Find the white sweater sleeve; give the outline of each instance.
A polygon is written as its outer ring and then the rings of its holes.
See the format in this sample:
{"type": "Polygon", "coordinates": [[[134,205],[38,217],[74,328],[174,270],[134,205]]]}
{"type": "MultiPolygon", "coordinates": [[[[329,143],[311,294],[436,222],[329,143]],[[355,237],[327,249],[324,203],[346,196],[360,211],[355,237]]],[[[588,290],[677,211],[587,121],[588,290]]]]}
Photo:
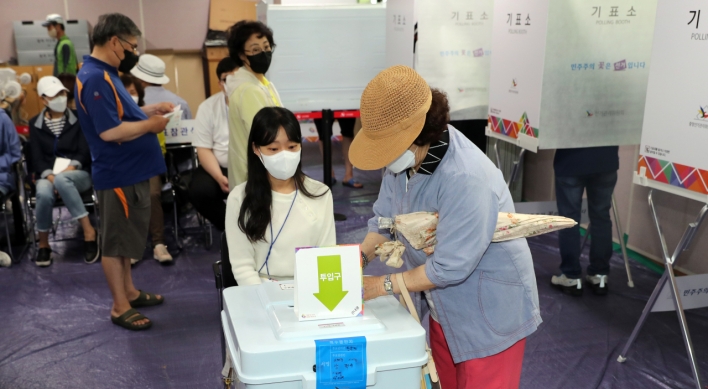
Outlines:
{"type": "Polygon", "coordinates": [[[227,202],[225,230],[229,251],[229,256],[234,276],[239,286],[252,285],[260,284],[262,281],[256,269],[255,251],[252,243],[240,229],[238,225],[238,219],[243,198],[243,188],[236,187],[229,195],[227,202]]]}
{"type": "Polygon", "coordinates": [[[336,235],[334,215],[333,208],[333,199],[331,190],[328,190],[326,194],[324,195],[325,199],[324,216],[320,240],[318,244],[319,247],[328,247],[337,245],[336,239],[336,235]]]}

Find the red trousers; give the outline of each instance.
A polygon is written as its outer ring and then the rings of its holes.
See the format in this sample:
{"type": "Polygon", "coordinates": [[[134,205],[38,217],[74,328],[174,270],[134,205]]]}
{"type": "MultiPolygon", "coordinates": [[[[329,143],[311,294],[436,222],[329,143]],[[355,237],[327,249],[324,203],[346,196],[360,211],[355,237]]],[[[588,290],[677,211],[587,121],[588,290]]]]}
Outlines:
{"type": "Polygon", "coordinates": [[[431,318],[430,323],[430,340],[433,357],[440,380],[441,389],[518,389],[520,381],[526,339],[522,339],[506,350],[497,354],[483,358],[469,360],[458,364],[454,363],[441,326],[431,318]]]}

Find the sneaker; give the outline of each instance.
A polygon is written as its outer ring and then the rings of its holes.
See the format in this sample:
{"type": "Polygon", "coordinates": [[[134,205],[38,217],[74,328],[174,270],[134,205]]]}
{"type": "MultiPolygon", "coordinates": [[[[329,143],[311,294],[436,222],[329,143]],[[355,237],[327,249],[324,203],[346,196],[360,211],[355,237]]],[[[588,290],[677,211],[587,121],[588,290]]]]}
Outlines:
{"type": "Polygon", "coordinates": [[[47,267],[51,265],[52,263],[52,250],[49,248],[39,248],[37,256],[35,262],[37,266],[42,267],[47,267]]]}
{"type": "Polygon", "coordinates": [[[86,264],[91,264],[97,261],[100,255],[100,251],[96,240],[92,241],[84,241],[85,249],[85,257],[84,259],[86,264]]]}
{"type": "Polygon", "coordinates": [[[131,265],[131,266],[137,264],[140,260],[141,259],[132,258],[130,259],[131,265]]]}
{"type": "Polygon", "coordinates": [[[563,274],[559,276],[553,276],[551,282],[552,285],[560,289],[565,293],[570,294],[574,296],[580,296],[583,294],[582,283],[582,279],[574,279],[566,277],[567,276],[563,274]]]}
{"type": "Polygon", "coordinates": [[[7,253],[3,252],[0,251],[0,267],[10,267],[12,263],[12,261],[10,257],[7,253]]]}
{"type": "Polygon", "coordinates": [[[159,244],[154,247],[154,257],[158,262],[162,263],[171,262],[173,259],[169,252],[168,253],[167,247],[163,244],[159,244]]]}
{"type": "Polygon", "coordinates": [[[606,295],[608,292],[608,275],[587,275],[586,278],[586,282],[590,287],[593,291],[594,294],[599,295],[606,295]]]}

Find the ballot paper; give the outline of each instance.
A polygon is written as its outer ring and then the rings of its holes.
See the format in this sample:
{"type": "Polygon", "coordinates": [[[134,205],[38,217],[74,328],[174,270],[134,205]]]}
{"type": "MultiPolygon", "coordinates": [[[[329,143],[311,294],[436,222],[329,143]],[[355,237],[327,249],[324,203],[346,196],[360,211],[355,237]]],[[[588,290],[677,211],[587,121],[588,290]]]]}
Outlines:
{"type": "Polygon", "coordinates": [[[180,125],[180,123],[182,115],[181,105],[177,105],[173,110],[173,111],[162,116],[169,119],[169,121],[167,125],[166,124],[166,128],[178,128],[180,125]]]}
{"type": "Polygon", "coordinates": [[[58,157],[57,157],[54,164],[53,169],[53,174],[56,175],[62,172],[68,168],[70,164],[71,160],[66,158],[58,157]]]}

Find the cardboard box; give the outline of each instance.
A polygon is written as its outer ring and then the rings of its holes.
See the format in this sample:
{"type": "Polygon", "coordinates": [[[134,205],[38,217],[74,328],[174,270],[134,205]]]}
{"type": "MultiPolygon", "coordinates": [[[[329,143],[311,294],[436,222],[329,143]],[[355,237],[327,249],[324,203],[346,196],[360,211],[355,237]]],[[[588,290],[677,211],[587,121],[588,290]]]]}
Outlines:
{"type": "Polygon", "coordinates": [[[257,2],[249,0],[210,0],[209,30],[225,31],[237,22],[243,20],[256,20],[256,8],[257,2]]]}

